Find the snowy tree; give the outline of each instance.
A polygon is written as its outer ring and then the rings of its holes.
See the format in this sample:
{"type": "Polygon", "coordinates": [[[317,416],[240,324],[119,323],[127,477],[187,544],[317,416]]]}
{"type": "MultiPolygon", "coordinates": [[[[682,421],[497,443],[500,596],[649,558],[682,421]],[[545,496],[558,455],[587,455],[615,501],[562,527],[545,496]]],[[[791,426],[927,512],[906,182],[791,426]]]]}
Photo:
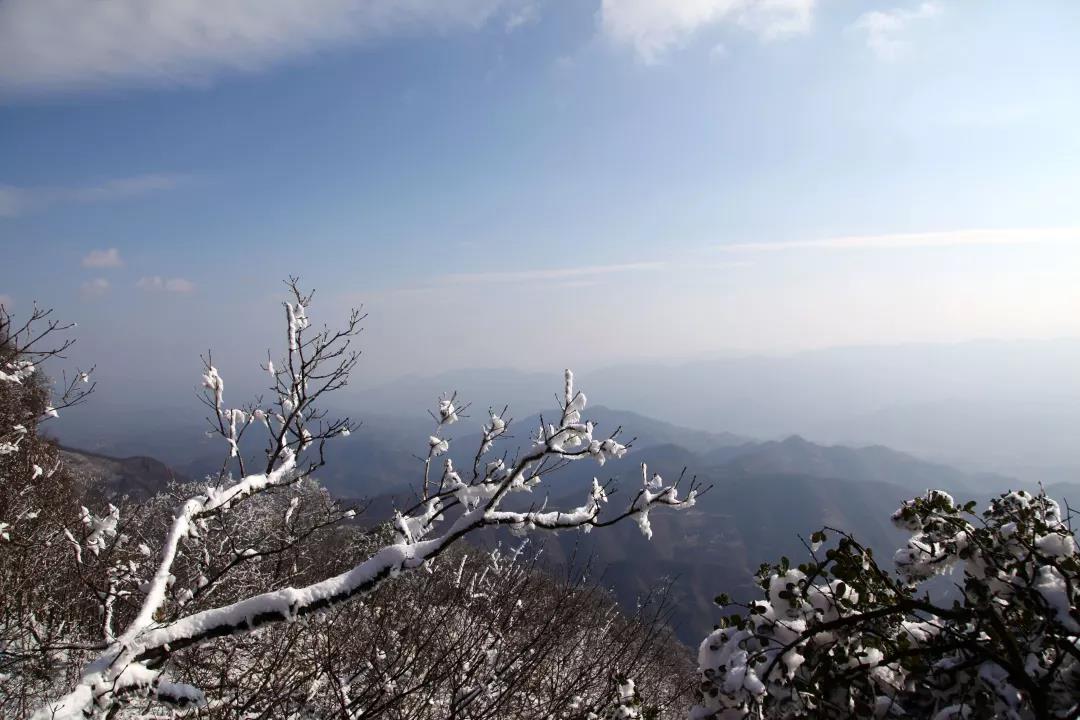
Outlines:
{"type": "MultiPolygon", "coordinates": [[[[351,346],[363,317],[355,310],[342,330],[313,329],[308,313],[312,298],[290,281],[290,299],[284,303],[286,352],[276,365],[269,358],[263,368],[270,379],[272,401],[235,406],[226,402],[225,382],[208,354],[204,362],[203,386],[214,432],[224,439],[228,458],[217,480],[178,500],[157,536],[136,532],[149,526],[124,517],[118,507],[80,511],[81,532],[64,532],[76,564],[90,576],[98,617],[90,626],[65,627],[77,656],[89,655],[67,693],[43,704],[38,718],[108,717],[148,699],[180,708],[211,708],[219,699],[173,677],[174,657],[222,640],[308,620],[351,600],[361,601],[397,576],[432,566],[460,540],[481,528],[508,528],[514,531],[592,529],[634,517],[648,533],[648,513],[656,506],[691,507],[698,491],[693,482],[683,498],[677,485],[649,475],[618,511],[603,513],[611,487],[594,479],[580,506],[555,510],[542,503],[510,503],[510,499],[536,493],[545,476],[576,460],[604,461],[627,452],[616,432],[600,437],[585,416],[586,400],[566,371],[561,404],[552,421],[542,423],[515,455],[494,450],[508,439],[511,423],[504,413],[492,413],[486,421],[471,471],[461,471],[445,458],[439,472],[436,461],[450,448],[445,428],[461,419],[464,406],[452,395],[438,400],[417,504],[395,515],[390,534],[371,547],[347,543],[335,546],[334,574],[314,579],[288,563],[305,539],[347,523],[354,515],[330,500],[311,502],[296,492],[324,462],[327,442],[342,442],[357,427],[348,418],[331,420],[316,404],[322,397],[345,386],[358,358],[351,346]],[[251,467],[241,447],[259,431],[266,440],[266,451],[258,469],[251,467]],[[270,561],[278,567],[271,588],[263,587],[254,568],[270,561]],[[257,521],[265,510],[276,518],[272,526],[257,521]]],[[[398,621],[415,619],[406,608],[390,608],[385,613],[401,612],[398,621]]]]}
{"type": "Polygon", "coordinates": [[[811,535],[808,561],[794,568],[785,557],[778,564],[762,566],[757,578],[765,597],[741,606],[742,613],[728,616],[700,645],[701,701],[691,718],[879,718],[928,717],[937,720],[996,717],[1023,719],[1074,718],[1080,714],[1080,563],[1069,514],[1050,498],[1022,491],[1000,494],[980,515],[974,502],[960,506],[945,492],[931,491],[902,505],[892,519],[912,536],[895,554],[891,571],[881,568],[872,552],[849,534],[828,527],[811,535]],[[950,592],[928,592],[927,580],[956,571],[960,575],[950,592]]]}
{"type": "MultiPolygon", "coordinates": [[[[171,660],[171,677],[203,688],[209,700],[199,717],[228,718],[267,716],[446,718],[580,718],[611,702],[613,673],[636,673],[646,677],[650,702],[668,712],[668,717],[684,717],[690,669],[681,648],[664,629],[667,595],[660,593],[631,617],[619,611],[610,597],[579,575],[558,576],[538,571],[519,543],[509,550],[482,551],[459,543],[439,558],[431,572],[407,573],[356,602],[344,603],[300,622],[267,626],[249,634],[217,640],[175,654],[171,660]]],[[[345,527],[338,540],[370,549],[382,546],[391,530],[387,526],[372,534],[345,527]]],[[[154,703],[145,701],[131,708],[149,712],[154,703]]]]}
{"type": "Polygon", "coordinates": [[[63,531],[82,525],[75,478],[61,465],[58,449],[42,435],[48,423],[66,408],[83,402],[94,389],[89,372],[78,372],[64,381],[60,391],[54,394],[43,370],[62,357],[74,341],[64,335],[74,326],[55,321],[51,311],[34,307],[25,321],[20,324],[0,305],[0,717],[26,717],[63,672],[71,647],[63,623],[76,617],[83,622],[94,621],[88,607],[71,601],[81,590],[77,573],[58,573],[70,556],[63,531]]]}

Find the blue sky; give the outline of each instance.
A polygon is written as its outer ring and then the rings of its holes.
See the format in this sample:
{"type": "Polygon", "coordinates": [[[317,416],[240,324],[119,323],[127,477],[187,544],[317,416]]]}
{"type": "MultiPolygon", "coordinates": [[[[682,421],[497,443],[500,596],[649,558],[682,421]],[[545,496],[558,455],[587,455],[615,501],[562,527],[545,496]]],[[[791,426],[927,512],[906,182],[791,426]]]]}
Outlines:
{"type": "Polygon", "coordinates": [[[196,1],[143,7],[135,0],[5,0],[0,9],[0,298],[18,314],[39,301],[80,322],[80,359],[146,388],[196,379],[198,351],[213,346],[227,365],[250,368],[277,339],[279,281],[292,272],[320,290],[314,314],[330,321],[360,301],[369,312],[364,372],[368,381],[462,366],[508,366],[553,370],[647,358],[696,358],[734,351],[779,352],[832,345],[1080,335],[1080,4],[1072,2],[777,0],[454,0],[196,1]]]}

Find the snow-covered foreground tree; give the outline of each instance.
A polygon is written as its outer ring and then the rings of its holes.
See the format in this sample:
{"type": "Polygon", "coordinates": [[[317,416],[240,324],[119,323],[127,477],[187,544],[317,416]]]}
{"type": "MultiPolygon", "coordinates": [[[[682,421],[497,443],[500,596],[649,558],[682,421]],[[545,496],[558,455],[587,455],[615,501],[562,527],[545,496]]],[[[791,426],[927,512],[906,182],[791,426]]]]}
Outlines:
{"type": "MultiPolygon", "coordinates": [[[[265,364],[273,393],[271,402],[229,406],[223,380],[208,355],[203,379],[214,430],[224,438],[229,457],[217,480],[177,499],[168,512],[160,499],[127,513],[113,506],[41,523],[36,481],[51,469],[26,458],[26,511],[0,507],[13,520],[32,522],[25,530],[7,519],[4,553],[11,547],[67,553],[75,571],[58,583],[56,568],[27,592],[16,640],[3,639],[3,657],[36,657],[42,681],[30,688],[24,671],[13,667],[0,680],[14,685],[20,698],[38,697],[41,687],[69,684],[67,693],[40,704],[38,717],[114,717],[121,711],[157,704],[239,717],[243,704],[259,694],[247,691],[240,700],[232,677],[217,683],[200,671],[200,652],[221,653],[218,673],[251,672],[250,682],[271,685],[276,675],[267,655],[250,649],[246,666],[227,653],[268,633],[282,642],[297,643],[306,635],[289,631],[350,613],[354,622],[407,630],[427,626],[434,647],[460,624],[480,626],[467,604],[453,603],[442,624],[417,615],[433,599],[403,595],[372,616],[371,596],[392,578],[422,568],[447,573],[447,553],[460,539],[484,527],[505,527],[515,531],[591,529],[634,517],[648,531],[648,512],[655,506],[686,507],[694,504],[695,486],[681,499],[677,486],[649,475],[616,512],[601,515],[610,488],[597,481],[582,490],[583,504],[562,510],[508,500],[540,488],[544,476],[577,459],[603,462],[626,452],[616,433],[600,438],[582,415],[587,402],[566,372],[562,404],[552,420],[536,430],[515,455],[495,452],[509,438],[510,422],[502,413],[490,413],[471,469],[463,471],[436,459],[448,450],[447,427],[465,416],[456,396],[442,397],[434,414],[435,430],[428,440],[416,506],[398,514],[387,532],[357,543],[346,527],[354,515],[308,483],[323,461],[326,442],[341,441],[356,428],[349,419],[330,420],[317,406],[319,398],[344,386],[358,359],[350,347],[362,317],[355,311],[342,331],[312,330],[307,314],[311,299],[290,282],[292,295],[285,305],[287,350],[282,360],[265,364]],[[254,472],[242,450],[259,431],[266,439],[265,455],[254,472]],[[226,690],[225,697],[214,697],[177,676],[226,690]],[[81,590],[65,598],[53,594],[75,577],[81,590]],[[24,653],[19,642],[37,645],[24,653]],[[57,617],[44,617],[52,603],[57,617]],[[324,542],[319,556],[311,543],[324,542]]],[[[585,718],[605,700],[596,694],[596,647],[586,644],[588,624],[539,654],[549,634],[567,631],[564,623],[546,633],[526,632],[507,646],[497,636],[483,652],[489,665],[470,659],[438,684],[422,683],[407,693],[457,717],[490,717],[506,705],[490,700],[525,675],[520,669],[543,662],[594,670],[572,711],[585,718]]],[[[290,702],[349,676],[349,687],[333,687],[343,706],[323,708],[334,716],[367,713],[370,702],[387,702],[355,690],[374,681],[389,697],[418,673],[419,651],[403,676],[380,678],[377,664],[308,672],[313,687],[291,687],[290,702]]],[[[7,454],[22,453],[38,416],[12,420],[4,438],[7,454]]],[[[5,363],[2,385],[22,384],[30,375],[17,351],[5,363]]],[[[310,657],[329,658],[329,633],[308,636],[310,657]]],[[[541,708],[554,697],[548,687],[548,700],[534,687],[527,702],[541,708]]],[[[614,694],[615,662],[601,681],[614,694]]],[[[543,616],[540,592],[530,596],[531,609],[543,616]]],[[[638,661],[655,642],[638,643],[638,661]]],[[[560,602],[553,604],[548,615],[557,625],[560,602]]],[[[626,672],[641,667],[622,660],[626,672]]]]}
{"type": "Polygon", "coordinates": [[[1064,516],[1055,500],[1021,491],[1000,495],[979,515],[973,502],[959,507],[947,493],[933,491],[905,503],[892,519],[914,535],[895,555],[893,572],[881,569],[871,551],[846,533],[828,527],[811,535],[810,560],[794,569],[785,557],[779,564],[762,566],[758,580],[766,597],[742,606],[743,614],[730,615],[700,646],[701,701],[691,718],[933,718],[937,720],[996,717],[1022,719],[1076,718],[1080,713],[1080,566],[1069,513],[1064,516]],[[944,602],[919,589],[926,580],[955,569],[963,573],[944,602]],[[820,548],[832,538],[837,541],[822,553],[820,548]]]}
{"type": "MultiPolygon", "coordinates": [[[[344,603],[301,622],[266,627],[242,636],[219,640],[175,654],[170,663],[173,678],[199,686],[210,700],[199,716],[229,718],[274,716],[425,718],[583,718],[619,701],[614,676],[644,675],[650,704],[668,711],[665,717],[685,717],[689,659],[664,628],[667,596],[662,593],[628,618],[605,593],[574,576],[555,577],[535,570],[519,549],[484,552],[459,544],[445,553],[430,572],[410,573],[382,586],[359,602],[344,603]]],[[[376,548],[387,539],[384,530],[374,535],[349,534],[341,539],[359,548],[376,548]]]]}
{"type": "Polygon", "coordinates": [[[72,326],[54,321],[50,312],[34,307],[25,323],[18,325],[0,305],[0,718],[25,716],[55,684],[55,679],[69,649],[64,629],[65,621],[94,622],[94,615],[87,606],[71,602],[82,590],[77,572],[59,574],[55,571],[69,560],[70,550],[64,546],[61,529],[80,524],[79,504],[69,501],[77,494],[75,478],[61,465],[57,448],[39,435],[39,429],[66,407],[82,402],[94,390],[89,373],[78,372],[54,399],[40,366],[62,355],[72,342],[61,338],[72,326]]]}

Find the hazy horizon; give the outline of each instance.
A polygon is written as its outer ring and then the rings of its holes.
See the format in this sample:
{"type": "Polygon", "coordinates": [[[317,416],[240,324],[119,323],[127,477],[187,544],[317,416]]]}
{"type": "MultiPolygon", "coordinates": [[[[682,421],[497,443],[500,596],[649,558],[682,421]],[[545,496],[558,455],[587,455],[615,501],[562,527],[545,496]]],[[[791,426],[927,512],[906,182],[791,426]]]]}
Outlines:
{"type": "MultiPolygon", "coordinates": [[[[796,434],[818,444],[857,447],[880,445],[969,471],[1000,473],[1029,483],[1073,481],[1080,473],[1074,439],[1080,431],[1080,339],[1050,341],[993,341],[829,349],[782,356],[736,356],[684,363],[641,363],[577,369],[578,386],[588,394],[591,404],[640,415],[647,426],[653,419],[698,431],[733,434],[749,441],[779,440],[796,434]]],[[[472,408],[457,432],[476,431],[490,407],[510,406],[510,416],[520,419],[552,408],[562,383],[562,368],[533,372],[508,368],[449,369],[434,375],[408,375],[382,383],[363,383],[364,362],[362,358],[353,383],[334,398],[330,409],[365,423],[356,437],[386,439],[384,424],[389,420],[394,443],[422,441],[437,396],[453,391],[472,408]]],[[[86,406],[69,410],[52,428],[65,443],[110,454],[163,456],[199,445],[205,408],[196,400],[198,375],[189,375],[170,388],[162,381],[150,394],[119,384],[106,371],[98,391],[86,406]]],[[[266,378],[253,364],[245,368],[223,367],[228,402],[247,402],[263,391],[266,378]]]]}

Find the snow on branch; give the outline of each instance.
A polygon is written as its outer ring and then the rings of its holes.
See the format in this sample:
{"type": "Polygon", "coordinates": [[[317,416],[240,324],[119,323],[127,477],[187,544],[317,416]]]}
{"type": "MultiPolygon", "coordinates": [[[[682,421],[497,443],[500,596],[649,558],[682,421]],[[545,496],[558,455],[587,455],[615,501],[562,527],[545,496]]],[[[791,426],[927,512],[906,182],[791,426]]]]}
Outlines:
{"type": "MultiPolygon", "coordinates": [[[[508,437],[507,411],[491,412],[483,428],[471,478],[466,482],[446,458],[438,481],[431,478],[433,460],[449,450],[451,440],[442,435],[443,428],[462,419],[468,406],[453,395],[442,395],[433,414],[437,429],[428,442],[419,504],[396,515],[395,532],[386,543],[342,573],[303,587],[286,587],[191,613],[168,606],[173,562],[186,543],[195,542],[208,519],[232,510],[246,498],[299,481],[324,464],[323,447],[328,440],[347,436],[356,427],[348,419],[329,421],[314,401],[346,384],[358,356],[349,348],[362,316],[354,310],[343,330],[311,332],[308,310],[311,300],[290,280],[291,301],[286,302],[287,354],[277,365],[269,361],[264,368],[272,378],[275,402],[230,409],[225,402],[224,383],[208,354],[204,360],[204,401],[213,414],[208,418],[213,432],[225,440],[229,455],[221,474],[222,483],[184,501],[176,510],[152,578],[145,586],[142,603],[135,617],[83,671],[80,683],[71,693],[41,709],[38,718],[74,718],[97,712],[106,713],[133,691],[167,696],[171,687],[161,676],[173,653],[218,638],[241,634],[266,625],[293,621],[370,592],[395,575],[427,565],[460,538],[481,528],[507,526],[516,531],[580,529],[585,531],[635,517],[646,535],[651,535],[647,514],[654,507],[691,508],[701,490],[692,479],[683,498],[679,491],[683,477],[671,484],[642,468],[642,485],[619,511],[604,516],[610,488],[594,478],[579,507],[511,509],[503,506],[508,496],[536,489],[546,475],[574,461],[592,459],[602,466],[609,457],[622,457],[628,448],[619,441],[619,429],[607,436],[596,436],[594,424],[583,418],[587,397],[574,388],[572,372],[566,370],[557,423],[542,423],[528,445],[515,456],[493,456],[495,445],[508,437]],[[258,424],[268,436],[267,463],[263,472],[244,474],[244,433],[258,424]],[[243,478],[233,482],[226,470],[233,462],[243,478]],[[125,673],[136,673],[138,682],[124,683],[125,673]]],[[[192,688],[172,693],[200,705],[205,700],[192,688]]]]}

